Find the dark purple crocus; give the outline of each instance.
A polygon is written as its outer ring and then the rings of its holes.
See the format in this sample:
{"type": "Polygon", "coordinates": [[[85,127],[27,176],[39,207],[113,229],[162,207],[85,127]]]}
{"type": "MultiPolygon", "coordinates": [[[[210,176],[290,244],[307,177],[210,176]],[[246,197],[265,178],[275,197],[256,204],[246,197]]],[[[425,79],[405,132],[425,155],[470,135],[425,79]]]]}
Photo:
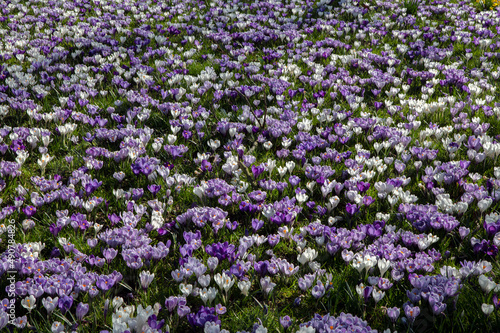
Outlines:
{"type": "Polygon", "coordinates": [[[223,243],[214,243],[211,245],[207,245],[205,248],[206,253],[214,257],[217,257],[219,261],[220,261],[224,260],[233,255],[236,249],[236,247],[232,244],[227,243],[229,242],[225,242],[223,243]]]}
{"type": "Polygon", "coordinates": [[[71,307],[73,303],[73,298],[69,296],[63,295],[60,297],[59,298],[58,303],[58,307],[63,314],[65,314],[71,307]]]}
{"type": "Polygon", "coordinates": [[[27,206],[23,208],[23,211],[29,219],[31,217],[37,212],[36,207],[32,206],[27,206]]]}
{"type": "Polygon", "coordinates": [[[255,179],[257,179],[261,173],[262,174],[264,171],[264,167],[262,164],[258,166],[252,165],[251,169],[255,179]]]}
{"type": "Polygon", "coordinates": [[[356,185],[359,191],[362,193],[366,192],[369,188],[370,188],[371,184],[367,182],[359,181],[356,185]]]}
{"type": "Polygon", "coordinates": [[[206,322],[215,322],[215,323],[220,325],[221,322],[216,314],[215,308],[212,308],[201,306],[200,310],[195,314],[193,313],[189,314],[187,318],[188,318],[188,322],[194,327],[204,327],[206,322]]]}
{"type": "Polygon", "coordinates": [[[381,108],[382,108],[383,104],[383,102],[379,102],[376,101],[375,100],[374,105],[377,111],[378,110],[381,108]]]}
{"type": "Polygon", "coordinates": [[[500,300],[498,299],[498,295],[496,294],[494,294],[492,298],[493,303],[496,309],[498,310],[500,307],[500,300]]]}
{"type": "Polygon", "coordinates": [[[161,187],[161,186],[156,184],[152,184],[147,186],[148,190],[154,195],[152,196],[156,196],[156,194],[160,191],[161,187]]]}
{"type": "Polygon", "coordinates": [[[54,223],[49,226],[49,230],[54,237],[58,237],[57,236],[61,229],[61,226],[58,226],[54,223]]]}
{"type": "Polygon", "coordinates": [[[373,287],[369,286],[368,286],[363,289],[363,297],[365,302],[369,301],[368,300],[371,296],[373,289],[373,287]]]}
{"type": "Polygon", "coordinates": [[[164,325],[165,324],[165,320],[164,319],[160,321],[157,320],[157,316],[154,314],[148,318],[148,323],[149,327],[153,329],[160,330],[164,325]]]}
{"type": "Polygon", "coordinates": [[[262,276],[265,276],[268,272],[268,265],[269,265],[268,261],[260,261],[254,263],[254,268],[257,273],[262,276]]]}
{"type": "Polygon", "coordinates": [[[359,209],[356,204],[347,203],[346,206],[346,210],[348,214],[352,216],[358,212],[359,212],[359,209]]]}

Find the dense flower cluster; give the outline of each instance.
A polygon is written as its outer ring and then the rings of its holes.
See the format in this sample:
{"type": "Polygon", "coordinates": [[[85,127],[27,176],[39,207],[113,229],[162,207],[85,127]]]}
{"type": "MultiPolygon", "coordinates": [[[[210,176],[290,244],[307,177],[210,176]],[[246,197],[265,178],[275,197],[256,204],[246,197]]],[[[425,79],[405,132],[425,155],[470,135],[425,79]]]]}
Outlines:
{"type": "Polygon", "coordinates": [[[452,328],[458,314],[463,329],[491,331],[500,309],[497,259],[500,245],[500,104],[496,98],[499,77],[500,17],[496,1],[286,0],[282,1],[116,0],[8,0],[0,3],[0,287],[8,294],[0,302],[0,329],[63,332],[267,332],[273,331],[324,332],[429,331],[452,328]]]}

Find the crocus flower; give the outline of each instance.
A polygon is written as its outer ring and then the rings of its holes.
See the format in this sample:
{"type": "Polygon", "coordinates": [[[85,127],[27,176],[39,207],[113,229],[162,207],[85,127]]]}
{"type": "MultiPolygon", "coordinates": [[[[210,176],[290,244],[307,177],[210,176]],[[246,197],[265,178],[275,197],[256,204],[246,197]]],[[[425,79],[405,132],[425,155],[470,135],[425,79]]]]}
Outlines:
{"type": "Polygon", "coordinates": [[[64,295],[58,299],[58,307],[63,314],[65,314],[71,307],[73,303],[73,298],[65,295],[64,295]]]}
{"type": "Polygon", "coordinates": [[[88,313],[89,309],[89,304],[85,304],[81,302],[80,302],[77,307],[76,310],[76,315],[78,320],[81,321],[86,314],[88,313]]]}
{"type": "Polygon", "coordinates": [[[352,216],[358,212],[359,212],[359,209],[356,204],[347,203],[346,206],[346,210],[348,214],[352,216]]]}
{"type": "Polygon", "coordinates": [[[152,274],[148,271],[142,271],[140,274],[140,282],[143,289],[146,290],[153,280],[155,275],[153,272],[152,274]]]}
{"type": "Polygon", "coordinates": [[[290,316],[287,315],[283,317],[280,317],[279,321],[283,328],[286,330],[292,325],[292,321],[290,317],[290,316]]]}
{"type": "Polygon", "coordinates": [[[265,294],[269,294],[274,288],[276,285],[276,284],[272,282],[270,277],[268,276],[265,277],[260,279],[260,283],[263,291],[265,294]]]}
{"type": "Polygon", "coordinates": [[[23,208],[23,212],[28,216],[28,218],[32,217],[36,212],[36,207],[32,206],[27,206],[23,208]]]}
{"type": "Polygon", "coordinates": [[[394,307],[392,308],[387,308],[387,314],[390,320],[394,323],[398,318],[400,314],[400,310],[398,307],[394,307]]]}
{"type": "Polygon", "coordinates": [[[420,313],[420,308],[417,306],[412,307],[411,305],[407,304],[404,307],[405,314],[408,320],[412,323],[413,323],[415,319],[420,313]]]}
{"type": "Polygon", "coordinates": [[[32,294],[21,301],[21,305],[29,311],[29,312],[36,307],[36,299],[32,294]]]}

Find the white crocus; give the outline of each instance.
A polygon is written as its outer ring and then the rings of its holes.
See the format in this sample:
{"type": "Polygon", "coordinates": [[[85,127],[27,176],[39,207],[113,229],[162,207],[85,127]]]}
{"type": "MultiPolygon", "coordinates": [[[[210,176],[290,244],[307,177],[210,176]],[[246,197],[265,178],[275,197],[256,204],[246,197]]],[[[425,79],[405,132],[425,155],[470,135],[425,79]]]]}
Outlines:
{"type": "Polygon", "coordinates": [[[221,290],[225,290],[225,292],[228,292],[229,290],[233,285],[235,281],[235,279],[230,277],[224,273],[222,275],[219,273],[217,273],[214,278],[214,279],[218,285],[221,290]]]}
{"type": "Polygon", "coordinates": [[[390,261],[384,258],[383,258],[379,260],[378,260],[377,264],[381,274],[382,277],[389,268],[390,266],[390,261]]]}
{"type": "Polygon", "coordinates": [[[478,279],[479,284],[481,288],[485,294],[489,294],[491,291],[497,287],[497,284],[493,281],[492,281],[487,277],[484,275],[480,275],[478,279]]]}
{"type": "Polygon", "coordinates": [[[162,217],[162,212],[157,210],[153,210],[151,220],[151,225],[152,225],[154,230],[158,230],[159,229],[163,226],[164,222],[163,215],[162,217]]]}
{"type": "Polygon", "coordinates": [[[29,312],[36,307],[36,299],[33,295],[29,295],[31,296],[25,298],[25,299],[21,301],[21,305],[29,311],[29,312]]]}
{"type": "Polygon", "coordinates": [[[190,295],[193,289],[193,286],[191,284],[187,284],[181,283],[179,286],[179,288],[184,297],[186,297],[190,295]]]}
{"type": "Polygon", "coordinates": [[[207,288],[203,288],[199,293],[199,295],[205,305],[208,300],[208,290],[207,288]]]}
{"type": "Polygon", "coordinates": [[[271,176],[272,172],[276,166],[276,160],[268,159],[267,164],[266,162],[267,169],[269,173],[270,178],[271,176]]]}
{"type": "Polygon", "coordinates": [[[373,255],[368,254],[366,255],[365,255],[363,259],[364,261],[365,268],[368,270],[376,265],[377,265],[378,258],[377,257],[373,255]]]}
{"type": "Polygon", "coordinates": [[[47,153],[46,154],[42,154],[42,156],[38,159],[38,163],[42,170],[46,170],[45,169],[48,164],[48,163],[54,158],[47,153]]]}
{"type": "Polygon", "coordinates": [[[315,260],[318,255],[318,252],[314,249],[310,248],[306,248],[302,253],[297,256],[297,260],[303,265],[314,260],[315,260]]]}
{"type": "Polygon", "coordinates": [[[481,307],[482,310],[484,314],[488,316],[489,315],[493,312],[494,308],[494,306],[492,305],[483,303],[481,307]]]}
{"type": "Polygon", "coordinates": [[[372,296],[374,299],[375,303],[377,303],[385,296],[385,292],[374,288],[372,292],[372,296]]]}
{"type": "Polygon", "coordinates": [[[217,292],[216,288],[212,287],[210,287],[209,289],[208,287],[208,292],[207,294],[209,303],[210,303],[216,298],[217,292]]]}
{"type": "Polygon", "coordinates": [[[251,286],[251,282],[249,281],[242,281],[238,282],[238,287],[243,295],[246,296],[248,296],[249,290],[251,286]]]}
{"type": "Polygon", "coordinates": [[[296,196],[296,198],[299,203],[300,204],[304,203],[309,198],[307,194],[303,193],[297,193],[296,196]]]}
{"type": "Polygon", "coordinates": [[[491,198],[487,198],[479,201],[477,205],[481,212],[482,213],[486,211],[491,205],[493,201],[491,198]]]}

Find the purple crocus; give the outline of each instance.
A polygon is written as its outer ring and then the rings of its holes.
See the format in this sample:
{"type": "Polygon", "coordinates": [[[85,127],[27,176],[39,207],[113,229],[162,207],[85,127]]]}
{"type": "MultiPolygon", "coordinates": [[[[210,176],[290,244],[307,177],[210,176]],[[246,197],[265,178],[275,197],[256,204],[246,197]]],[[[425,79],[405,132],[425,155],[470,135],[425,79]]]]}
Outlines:
{"type": "Polygon", "coordinates": [[[71,307],[73,303],[73,298],[70,296],[63,295],[59,298],[58,303],[58,307],[63,314],[65,314],[71,307]]]}
{"type": "Polygon", "coordinates": [[[151,184],[147,186],[148,190],[154,195],[152,196],[156,196],[156,194],[160,191],[161,187],[161,185],[153,184],[151,184]]]}
{"type": "Polygon", "coordinates": [[[257,232],[264,224],[265,223],[261,220],[257,219],[252,219],[251,225],[252,223],[252,230],[253,228],[254,232],[257,232]]]}
{"type": "Polygon", "coordinates": [[[53,223],[53,224],[50,225],[49,228],[50,233],[55,237],[57,237],[57,236],[61,229],[61,226],[57,226],[57,225],[53,223]]]}
{"type": "Polygon", "coordinates": [[[159,330],[164,326],[165,322],[164,318],[160,321],[157,320],[157,316],[154,314],[148,318],[148,324],[150,328],[154,329],[159,330]]]}
{"type": "Polygon", "coordinates": [[[106,291],[110,289],[114,284],[114,283],[113,279],[107,276],[99,276],[99,277],[96,282],[96,286],[102,290],[106,291]]]}
{"type": "Polygon", "coordinates": [[[408,320],[412,323],[413,323],[415,319],[420,313],[420,308],[417,306],[412,307],[410,304],[405,304],[404,308],[405,314],[408,320]]]}
{"type": "Polygon", "coordinates": [[[394,323],[395,323],[398,318],[400,314],[400,310],[398,307],[395,307],[391,308],[387,308],[387,314],[390,320],[394,323]]]}
{"type": "Polygon", "coordinates": [[[29,218],[30,218],[37,212],[36,207],[30,205],[23,208],[23,211],[25,215],[29,218]]]}
{"type": "Polygon", "coordinates": [[[285,330],[285,331],[291,326],[293,321],[292,320],[290,317],[291,316],[285,315],[287,316],[281,317],[280,316],[280,320],[279,318],[280,323],[285,330]]]}
{"type": "Polygon", "coordinates": [[[114,213],[112,214],[108,214],[108,218],[110,221],[112,225],[114,225],[121,221],[120,215],[119,217],[118,215],[114,213]]]}
{"type": "Polygon", "coordinates": [[[363,205],[367,206],[367,207],[371,205],[375,200],[370,196],[366,195],[368,196],[364,196],[362,200],[363,205]]]}
{"type": "Polygon", "coordinates": [[[263,173],[265,169],[263,165],[262,164],[258,166],[252,165],[251,169],[254,177],[256,180],[259,176],[259,175],[263,173]]]}
{"type": "Polygon", "coordinates": [[[348,214],[352,216],[358,212],[359,212],[359,209],[356,204],[347,203],[346,206],[346,210],[348,214]]]}
{"type": "Polygon", "coordinates": [[[211,172],[212,170],[212,166],[210,162],[204,159],[203,161],[202,159],[201,165],[201,169],[202,171],[206,171],[211,172]]]}
{"type": "Polygon", "coordinates": [[[313,287],[311,292],[314,298],[318,299],[322,297],[325,293],[325,289],[323,283],[319,282],[313,287]]]}
{"type": "Polygon", "coordinates": [[[103,250],[103,255],[107,262],[108,263],[110,263],[116,256],[118,252],[114,249],[112,248],[108,248],[103,250]]]}
{"type": "Polygon", "coordinates": [[[77,307],[76,311],[76,315],[78,320],[81,321],[86,314],[88,313],[89,309],[89,304],[85,304],[81,302],[80,302],[77,307]]]}

